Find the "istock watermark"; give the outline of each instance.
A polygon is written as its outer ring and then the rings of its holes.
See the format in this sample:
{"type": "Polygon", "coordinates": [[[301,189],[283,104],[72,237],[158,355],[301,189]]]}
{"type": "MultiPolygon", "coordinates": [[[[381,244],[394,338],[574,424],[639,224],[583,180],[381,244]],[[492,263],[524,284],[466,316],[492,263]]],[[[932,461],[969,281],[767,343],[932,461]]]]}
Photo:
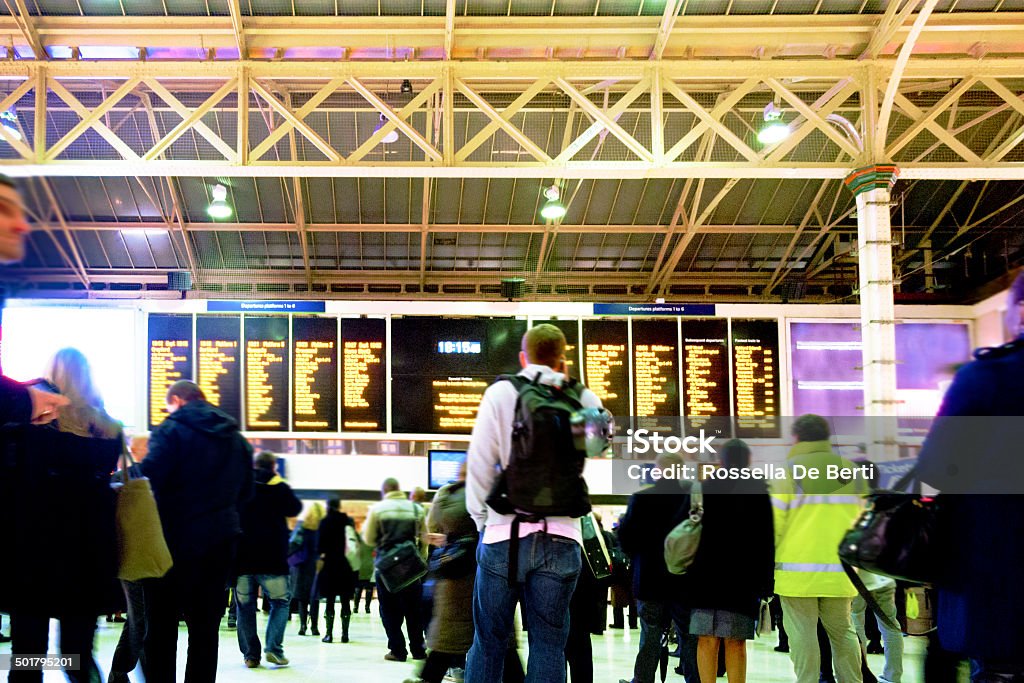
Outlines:
{"type": "Polygon", "coordinates": [[[682,436],[672,435],[665,436],[658,432],[645,429],[627,429],[626,434],[627,440],[626,450],[627,454],[652,455],[685,453],[690,454],[718,454],[713,444],[718,435],[712,434],[707,434],[704,429],[700,429],[697,435],[682,436]]]}

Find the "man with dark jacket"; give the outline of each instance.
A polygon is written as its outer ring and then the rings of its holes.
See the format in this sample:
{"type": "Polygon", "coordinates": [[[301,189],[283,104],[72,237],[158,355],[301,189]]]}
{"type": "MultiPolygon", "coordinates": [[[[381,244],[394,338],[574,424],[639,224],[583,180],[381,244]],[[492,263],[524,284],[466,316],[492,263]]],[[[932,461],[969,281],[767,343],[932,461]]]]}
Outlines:
{"type": "MultiPolygon", "coordinates": [[[[376,547],[378,559],[400,544],[409,541],[415,542],[422,551],[424,544],[424,512],[423,507],[406,499],[396,479],[390,477],[384,481],[382,488],[382,500],[370,507],[366,518],[364,535],[366,542],[376,547]]],[[[378,580],[378,593],[380,616],[387,634],[389,652],[384,656],[387,661],[405,661],[407,657],[406,643],[402,633],[402,625],[404,620],[409,638],[408,646],[414,659],[426,659],[421,607],[422,593],[422,581],[417,581],[398,592],[389,591],[383,580],[378,580]]]]}
{"type": "Polygon", "coordinates": [[[144,670],[147,683],[173,683],[175,679],[179,613],[184,612],[189,634],[188,660],[184,680],[188,683],[205,683],[215,681],[218,655],[218,631],[224,594],[232,573],[239,533],[241,509],[252,495],[252,448],[240,433],[237,421],[207,402],[201,389],[191,381],[181,380],[171,385],[167,395],[169,417],[151,433],[147,457],[141,463],[142,473],[150,479],[174,566],[165,577],[150,581],[145,590],[149,623],[144,650],[144,670]]]}
{"type": "MultiPolygon", "coordinates": [[[[682,637],[681,649],[683,670],[688,683],[699,683],[696,659],[696,638],[689,635],[689,612],[676,598],[682,591],[681,579],[669,573],[664,558],[664,540],[689,506],[689,484],[661,477],[655,484],[632,495],[619,527],[619,541],[623,550],[630,556],[633,568],[633,591],[637,599],[641,630],[639,648],[635,663],[632,683],[653,683],[661,654],[663,634],[675,623],[679,626],[682,637]]],[[[683,464],[681,458],[676,454],[661,454],[654,465],[663,472],[670,472],[683,464]]]]}
{"type": "Polygon", "coordinates": [[[255,457],[254,496],[244,507],[241,518],[242,535],[239,544],[237,569],[238,575],[235,590],[237,605],[237,638],[247,668],[257,668],[260,663],[260,641],[257,633],[256,616],[256,589],[259,585],[270,602],[270,611],[267,625],[265,654],[267,661],[278,666],[286,666],[289,662],[283,651],[283,638],[288,619],[288,610],[290,599],[287,555],[290,534],[286,518],[298,516],[302,509],[302,504],[290,487],[276,472],[277,457],[272,453],[264,451],[255,457]]]}

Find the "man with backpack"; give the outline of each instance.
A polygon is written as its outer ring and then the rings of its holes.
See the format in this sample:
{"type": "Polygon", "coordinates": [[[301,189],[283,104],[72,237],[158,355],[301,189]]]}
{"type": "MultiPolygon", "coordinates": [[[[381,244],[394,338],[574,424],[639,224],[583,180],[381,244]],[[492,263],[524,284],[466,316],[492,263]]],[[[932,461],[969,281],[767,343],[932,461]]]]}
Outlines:
{"type": "Polygon", "coordinates": [[[544,324],[531,328],[524,336],[519,360],[523,370],[515,377],[502,378],[487,389],[480,405],[468,452],[467,508],[482,534],[473,604],[475,639],[467,658],[465,683],[499,683],[502,679],[506,649],[514,627],[513,618],[517,600],[521,599],[530,642],[526,683],[564,683],[566,677],[565,648],[569,630],[569,605],[581,567],[581,517],[591,509],[582,473],[586,450],[572,432],[572,421],[587,409],[601,409],[601,400],[592,392],[566,376],[564,335],[556,326],[544,324]]]}

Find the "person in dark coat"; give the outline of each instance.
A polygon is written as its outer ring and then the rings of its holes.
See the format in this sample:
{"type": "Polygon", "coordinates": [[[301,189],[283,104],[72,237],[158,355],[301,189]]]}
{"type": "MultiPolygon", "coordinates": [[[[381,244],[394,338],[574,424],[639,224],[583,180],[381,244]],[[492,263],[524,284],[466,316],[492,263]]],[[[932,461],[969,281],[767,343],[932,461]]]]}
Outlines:
{"type": "MultiPolygon", "coordinates": [[[[681,645],[682,661],[687,683],[699,683],[696,659],[696,638],[689,636],[689,608],[679,599],[685,587],[683,579],[669,573],[664,560],[664,542],[667,535],[689,508],[689,483],[661,477],[655,484],[632,495],[619,527],[619,541],[623,550],[630,556],[633,569],[633,591],[637,599],[641,628],[639,648],[635,663],[632,683],[653,683],[661,654],[663,634],[676,622],[684,636],[681,645]]],[[[656,468],[668,473],[683,464],[681,458],[676,454],[661,454],[656,461],[656,468]]]]}
{"type": "MultiPolygon", "coordinates": [[[[80,667],[65,672],[70,682],[97,680],[99,673],[92,655],[97,615],[108,613],[120,603],[120,590],[116,581],[117,565],[114,494],[108,482],[124,444],[121,426],[106,413],[83,353],[68,347],[57,352],[46,369],[46,378],[70,401],[52,427],[25,427],[13,441],[3,443],[16,449],[16,453],[4,453],[0,501],[12,507],[4,518],[10,529],[8,541],[11,558],[5,557],[4,583],[0,587],[0,608],[11,614],[11,655],[36,655],[48,652],[50,618],[59,619],[60,652],[81,656],[80,667]]],[[[41,671],[12,671],[9,681],[40,681],[41,671]]]]}
{"type": "Polygon", "coordinates": [[[333,642],[333,629],[335,618],[335,599],[340,600],[342,629],[341,642],[348,643],[351,614],[351,601],[353,596],[357,574],[352,569],[346,557],[346,527],[355,527],[354,521],[346,514],[341,511],[341,499],[333,498],[328,501],[327,514],[320,526],[318,545],[318,554],[323,564],[317,576],[316,583],[317,594],[326,600],[325,609],[325,634],[321,641],[328,643],[333,642]]]}
{"type": "MultiPolygon", "coordinates": [[[[428,627],[427,642],[430,652],[417,679],[410,679],[405,683],[441,683],[450,668],[464,668],[465,656],[473,642],[474,630],[472,605],[475,576],[475,563],[463,577],[435,577],[432,617],[428,627]]],[[[465,463],[460,468],[458,481],[442,487],[435,496],[426,523],[432,544],[442,546],[459,542],[466,544],[472,553],[475,549],[478,535],[475,523],[466,508],[465,487],[465,463]]]]}
{"type": "Polygon", "coordinates": [[[311,626],[311,635],[319,636],[319,597],[314,589],[318,559],[319,531],[325,512],[323,505],[319,502],[314,502],[294,533],[289,548],[289,561],[294,594],[293,599],[297,600],[300,623],[298,635],[303,637],[307,631],[307,624],[311,626]]]}
{"type": "Polygon", "coordinates": [[[253,668],[259,666],[261,646],[256,627],[256,590],[258,585],[270,602],[269,616],[267,625],[265,654],[267,661],[278,666],[286,666],[289,662],[283,651],[283,637],[287,625],[290,597],[288,555],[289,537],[288,518],[297,516],[302,511],[302,504],[290,487],[276,472],[277,458],[273,453],[265,451],[255,456],[254,495],[244,508],[241,517],[242,534],[239,544],[235,592],[237,604],[237,637],[246,667],[253,668]]]}
{"type": "MultiPolygon", "coordinates": [[[[726,670],[732,683],[744,683],[746,670],[746,640],[753,640],[761,601],[772,596],[774,583],[774,538],[772,505],[767,486],[763,480],[724,480],[712,479],[702,483],[704,513],[700,542],[692,564],[687,571],[687,591],[684,599],[691,609],[690,634],[698,636],[698,661],[701,683],[714,683],[718,670],[719,641],[724,641],[726,670]]],[[[736,439],[726,443],[722,450],[722,467],[731,470],[750,467],[750,450],[743,441],[736,439]]]]}
{"type": "MultiPolygon", "coordinates": [[[[569,607],[570,628],[565,651],[569,673],[568,678],[573,683],[594,683],[593,654],[591,635],[603,633],[605,626],[608,585],[607,578],[597,579],[589,562],[584,562],[569,607]]],[[[605,547],[610,551],[609,541],[616,542],[602,528],[600,515],[595,512],[593,516],[597,531],[605,540],[605,547]]]]}
{"type": "Polygon", "coordinates": [[[1024,345],[1024,273],[1011,287],[1006,320],[1007,337],[1014,340],[995,349],[979,349],[973,361],[958,370],[919,456],[918,478],[940,490],[943,541],[940,552],[943,562],[939,576],[938,617],[939,640],[945,650],[973,658],[972,680],[978,682],[1024,680],[1024,619],[1024,585],[1021,580],[1020,558],[1024,556],[1024,461],[1020,456],[1024,435],[1024,345]]]}
{"type": "Polygon", "coordinates": [[[149,622],[144,649],[143,669],[147,683],[171,683],[175,682],[179,613],[184,613],[189,635],[188,659],[184,680],[188,683],[204,683],[216,679],[219,639],[218,630],[223,611],[223,598],[234,568],[242,507],[251,498],[253,482],[252,450],[233,418],[207,402],[201,389],[192,381],[180,380],[169,388],[167,398],[169,417],[150,434],[149,451],[139,468],[149,478],[174,566],[164,577],[148,581],[144,589],[149,622]]]}

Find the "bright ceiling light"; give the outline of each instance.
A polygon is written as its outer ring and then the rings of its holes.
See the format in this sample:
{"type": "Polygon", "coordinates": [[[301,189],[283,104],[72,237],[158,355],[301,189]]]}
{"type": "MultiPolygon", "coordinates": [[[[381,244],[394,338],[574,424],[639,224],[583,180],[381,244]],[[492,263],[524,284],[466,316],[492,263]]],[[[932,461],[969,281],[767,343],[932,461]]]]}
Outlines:
{"type": "Polygon", "coordinates": [[[541,210],[541,216],[547,220],[557,220],[562,218],[567,214],[567,209],[560,199],[560,190],[557,184],[553,184],[544,190],[544,195],[547,200],[541,210]]]}
{"type": "Polygon", "coordinates": [[[15,112],[14,112],[13,108],[0,113],[0,124],[13,139],[20,141],[24,138],[18,128],[18,124],[15,112]]]}
{"type": "Polygon", "coordinates": [[[206,210],[210,217],[216,219],[222,219],[231,217],[233,213],[233,209],[227,202],[227,188],[219,184],[212,188],[212,192],[213,200],[206,210]]]}
{"type": "MultiPolygon", "coordinates": [[[[381,143],[386,144],[391,144],[399,140],[399,134],[397,130],[392,129],[382,138],[381,143]]],[[[379,121],[373,132],[376,133],[386,124],[387,120],[382,112],[379,116],[379,121]]]]}
{"type": "Polygon", "coordinates": [[[757,138],[760,143],[764,145],[769,145],[778,143],[788,138],[792,131],[789,126],[781,121],[782,117],[782,111],[774,102],[770,102],[765,108],[763,113],[763,117],[766,124],[757,134],[757,138]]]}

